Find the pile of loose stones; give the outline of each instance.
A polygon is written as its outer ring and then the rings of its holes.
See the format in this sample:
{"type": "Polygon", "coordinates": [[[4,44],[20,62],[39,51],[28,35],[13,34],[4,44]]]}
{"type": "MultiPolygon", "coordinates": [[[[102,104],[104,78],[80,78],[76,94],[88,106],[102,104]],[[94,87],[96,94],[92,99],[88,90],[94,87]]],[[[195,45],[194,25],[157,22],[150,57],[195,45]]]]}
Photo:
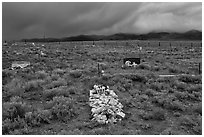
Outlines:
{"type": "Polygon", "coordinates": [[[108,86],[96,85],[94,85],[94,87],[90,92],[89,104],[91,108],[93,119],[91,120],[94,120],[100,123],[100,124],[115,123],[122,120],[125,116],[125,112],[124,114],[122,109],[123,107],[123,105],[118,101],[118,97],[116,94],[113,90],[110,90],[108,86]]]}

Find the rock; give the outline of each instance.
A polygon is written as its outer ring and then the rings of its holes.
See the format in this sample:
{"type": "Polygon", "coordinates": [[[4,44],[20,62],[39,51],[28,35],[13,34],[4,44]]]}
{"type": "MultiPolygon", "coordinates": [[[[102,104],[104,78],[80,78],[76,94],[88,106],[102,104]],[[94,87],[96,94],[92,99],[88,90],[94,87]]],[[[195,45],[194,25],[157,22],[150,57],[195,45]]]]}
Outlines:
{"type": "Polygon", "coordinates": [[[28,66],[30,66],[30,62],[24,61],[14,61],[16,62],[12,62],[12,66],[11,67],[12,69],[19,68],[24,68],[28,66]]]}
{"type": "Polygon", "coordinates": [[[109,90],[109,89],[108,85],[107,87],[99,85],[94,85],[94,89],[90,90],[90,93],[89,104],[92,109],[91,110],[93,118],[92,120],[96,120],[97,122],[101,124],[114,123],[121,120],[120,119],[125,117],[125,113],[122,112],[123,105],[119,102],[117,97],[118,97],[114,92],[113,90],[109,90]],[[118,116],[121,117],[121,118],[116,117],[118,116]]]}

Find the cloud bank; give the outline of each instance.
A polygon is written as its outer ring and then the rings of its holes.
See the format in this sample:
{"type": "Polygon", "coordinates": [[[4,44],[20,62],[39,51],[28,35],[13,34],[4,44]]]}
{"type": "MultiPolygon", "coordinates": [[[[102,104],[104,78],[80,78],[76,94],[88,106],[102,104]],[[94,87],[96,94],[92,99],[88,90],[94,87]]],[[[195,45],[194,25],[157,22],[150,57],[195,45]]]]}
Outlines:
{"type": "Polygon", "coordinates": [[[3,40],[9,40],[27,38],[38,38],[43,37],[45,32],[46,37],[64,37],[73,35],[86,34],[111,34],[120,32],[129,33],[135,33],[139,34],[144,33],[155,31],[183,32],[193,29],[202,30],[202,2],[190,3],[177,3],[179,2],[169,3],[149,3],[151,2],[140,3],[136,2],[132,3],[89,3],[91,2],[85,3],[81,2],[73,3],[68,2],[66,3],[39,3],[31,2],[27,3],[3,2],[2,9],[2,20],[3,40]]]}

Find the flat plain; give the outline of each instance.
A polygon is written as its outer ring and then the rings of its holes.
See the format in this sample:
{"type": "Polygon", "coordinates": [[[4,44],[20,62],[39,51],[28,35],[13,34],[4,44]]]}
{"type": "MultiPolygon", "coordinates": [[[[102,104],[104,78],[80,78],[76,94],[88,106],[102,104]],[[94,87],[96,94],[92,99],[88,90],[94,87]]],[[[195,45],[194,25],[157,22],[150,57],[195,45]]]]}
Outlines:
{"type": "Polygon", "coordinates": [[[202,74],[202,45],[201,41],[135,41],[95,41],[93,45],[92,41],[69,42],[53,43],[28,43],[18,42],[15,44],[10,43],[6,46],[2,45],[2,131],[3,134],[12,134],[53,135],[70,134],[77,135],[142,135],[167,135],[171,134],[176,135],[202,135],[202,74]],[[107,124],[103,125],[91,120],[91,112],[89,104],[89,92],[95,84],[101,84],[109,86],[118,96],[120,101],[124,106],[123,110],[126,115],[122,121],[114,124],[107,124]],[[135,67],[128,67],[123,65],[123,58],[134,57],[141,59],[141,63],[135,67]],[[30,66],[20,69],[11,69],[13,61],[25,61],[30,62],[30,66]],[[101,70],[105,71],[103,75],[98,75],[101,70]]]}

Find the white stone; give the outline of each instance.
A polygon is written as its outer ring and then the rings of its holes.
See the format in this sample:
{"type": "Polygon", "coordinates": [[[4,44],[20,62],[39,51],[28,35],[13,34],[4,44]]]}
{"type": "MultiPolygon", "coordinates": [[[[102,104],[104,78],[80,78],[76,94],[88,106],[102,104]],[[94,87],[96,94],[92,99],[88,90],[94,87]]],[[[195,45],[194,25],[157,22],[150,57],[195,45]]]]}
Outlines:
{"type": "Polygon", "coordinates": [[[120,111],[121,112],[116,113],[119,115],[124,118],[125,117],[125,113],[124,113],[120,111]]]}

